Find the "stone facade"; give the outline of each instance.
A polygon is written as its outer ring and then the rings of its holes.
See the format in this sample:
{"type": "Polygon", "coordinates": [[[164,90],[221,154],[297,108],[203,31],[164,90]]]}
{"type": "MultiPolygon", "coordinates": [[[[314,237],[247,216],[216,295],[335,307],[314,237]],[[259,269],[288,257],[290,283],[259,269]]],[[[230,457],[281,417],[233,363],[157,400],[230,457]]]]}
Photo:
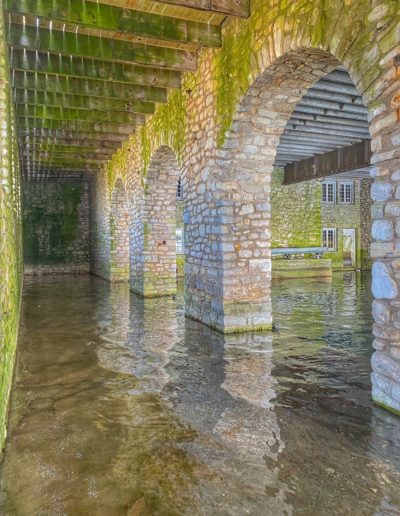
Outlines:
{"type": "Polygon", "coordinates": [[[332,260],[332,267],[335,269],[342,269],[348,267],[344,256],[343,247],[343,229],[355,229],[355,259],[354,264],[350,267],[358,268],[366,270],[371,268],[370,252],[371,236],[371,209],[372,203],[370,195],[371,181],[369,178],[352,177],[351,175],[346,175],[345,179],[338,176],[333,176],[326,179],[335,182],[337,193],[335,203],[322,203],[322,227],[327,228],[335,228],[337,236],[336,242],[337,250],[325,254],[325,257],[332,260]],[[350,204],[341,204],[339,201],[339,189],[341,181],[351,182],[354,186],[353,202],[350,204]]]}
{"type": "Polygon", "coordinates": [[[29,274],[52,273],[83,273],[89,271],[89,180],[83,177],[74,179],[67,176],[62,176],[44,181],[38,180],[23,181],[23,234],[25,273],[29,274]]]}
{"type": "Polygon", "coordinates": [[[184,191],[186,314],[225,332],[270,328],[272,321],[270,296],[271,262],[270,190],[272,170],[279,139],[293,110],[306,91],[320,78],[339,65],[345,66],[368,107],[374,164],[372,189],[373,216],[371,256],[376,262],[373,268],[373,292],[377,300],[373,311],[376,323],[374,329],[376,351],[373,361],[373,397],[379,403],[400,411],[399,323],[400,245],[400,173],[399,169],[400,139],[398,126],[399,100],[399,70],[394,63],[394,57],[399,54],[400,27],[397,2],[386,0],[358,1],[330,0],[281,2],[254,0],[249,20],[230,20],[224,25],[222,50],[203,50],[199,56],[198,71],[184,75],[182,89],[171,92],[167,104],[159,106],[142,130],[133,134],[98,177],[95,234],[94,269],[102,271],[109,267],[107,252],[101,251],[102,243],[109,240],[109,198],[116,178],[120,177],[126,186],[129,199],[143,198],[141,191],[151,159],[161,146],[169,146],[174,152],[181,167],[184,191]]]}
{"type": "Polygon", "coordinates": [[[9,83],[8,58],[8,53],[5,43],[5,32],[2,1],[0,0],[0,124],[1,128],[0,181],[0,276],[1,280],[0,295],[0,456],[5,440],[9,398],[11,387],[16,351],[18,330],[22,272],[21,217],[21,203],[17,145],[14,113],[9,83]]]}

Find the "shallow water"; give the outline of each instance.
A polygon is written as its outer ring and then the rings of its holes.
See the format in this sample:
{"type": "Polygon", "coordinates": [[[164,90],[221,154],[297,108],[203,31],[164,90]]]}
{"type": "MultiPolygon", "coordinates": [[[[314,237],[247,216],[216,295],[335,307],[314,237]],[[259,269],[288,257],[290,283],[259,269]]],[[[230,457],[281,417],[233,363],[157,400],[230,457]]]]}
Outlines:
{"type": "Polygon", "coordinates": [[[273,291],[274,320],[279,332],[225,337],[183,317],[183,298],[142,300],[131,294],[124,286],[113,286],[93,277],[26,278],[16,379],[13,391],[9,439],[1,472],[0,491],[0,515],[130,515],[239,515],[322,514],[370,515],[400,514],[400,419],[370,404],[370,378],[371,330],[369,276],[355,273],[336,274],[332,281],[290,280],[275,285],[273,291]]]}

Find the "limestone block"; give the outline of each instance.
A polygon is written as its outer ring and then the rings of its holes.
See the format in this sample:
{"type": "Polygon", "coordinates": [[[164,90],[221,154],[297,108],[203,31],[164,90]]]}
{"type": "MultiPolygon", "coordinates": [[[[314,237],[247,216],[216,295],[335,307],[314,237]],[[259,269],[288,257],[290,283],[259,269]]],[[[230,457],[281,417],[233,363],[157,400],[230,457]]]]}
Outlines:
{"type": "Polygon", "coordinates": [[[383,219],[378,219],[373,222],[372,227],[372,236],[374,240],[384,242],[392,241],[394,237],[394,229],[393,224],[391,221],[383,219]]]}
{"type": "Polygon", "coordinates": [[[380,299],[393,299],[397,297],[398,293],[398,289],[396,283],[391,276],[387,266],[382,262],[374,262],[372,269],[372,292],[375,298],[380,299]]]}

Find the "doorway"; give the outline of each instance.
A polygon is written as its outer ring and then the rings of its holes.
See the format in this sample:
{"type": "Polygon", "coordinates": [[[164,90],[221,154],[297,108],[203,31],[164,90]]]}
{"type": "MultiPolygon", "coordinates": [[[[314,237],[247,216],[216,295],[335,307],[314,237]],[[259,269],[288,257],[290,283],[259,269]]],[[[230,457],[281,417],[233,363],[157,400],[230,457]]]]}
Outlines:
{"type": "Polygon", "coordinates": [[[356,267],[356,233],[355,229],[343,229],[343,267],[356,267]]]}

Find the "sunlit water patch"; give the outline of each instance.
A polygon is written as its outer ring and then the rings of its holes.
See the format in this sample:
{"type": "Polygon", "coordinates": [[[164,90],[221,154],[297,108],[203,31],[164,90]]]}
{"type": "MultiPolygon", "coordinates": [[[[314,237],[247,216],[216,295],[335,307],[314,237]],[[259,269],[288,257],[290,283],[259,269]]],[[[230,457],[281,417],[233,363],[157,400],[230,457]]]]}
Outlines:
{"type": "Polygon", "coordinates": [[[131,294],[125,286],[113,286],[93,277],[27,278],[25,285],[16,378],[13,393],[8,443],[1,471],[0,514],[9,515],[189,515],[370,514],[400,514],[400,419],[372,405],[370,399],[371,307],[369,276],[354,273],[336,274],[332,280],[292,280],[273,285],[274,333],[223,336],[183,316],[183,297],[143,300],[131,294]]]}

